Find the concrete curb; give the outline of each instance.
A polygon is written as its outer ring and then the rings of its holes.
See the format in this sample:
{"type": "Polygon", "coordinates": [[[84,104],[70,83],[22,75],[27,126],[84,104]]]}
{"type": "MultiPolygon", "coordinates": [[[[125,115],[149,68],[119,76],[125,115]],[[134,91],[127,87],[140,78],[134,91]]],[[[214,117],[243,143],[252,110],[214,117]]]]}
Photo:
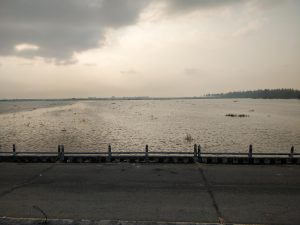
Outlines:
{"type": "Polygon", "coordinates": [[[112,156],[108,157],[104,156],[78,155],[66,155],[62,158],[58,157],[54,155],[28,155],[24,154],[14,155],[0,155],[0,162],[31,163],[54,163],[58,162],[65,163],[121,163],[119,162],[131,163],[193,163],[197,162],[207,164],[234,164],[247,165],[251,164],[256,165],[280,165],[285,164],[292,165],[290,164],[299,165],[300,163],[300,157],[288,158],[290,157],[256,157],[248,158],[250,157],[220,156],[201,157],[183,156],[119,156],[112,156]]]}
{"type": "MultiPolygon", "coordinates": [[[[0,217],[0,224],[3,225],[40,225],[44,224],[51,225],[220,225],[220,223],[209,223],[187,222],[174,222],[152,221],[131,221],[111,220],[102,220],[98,221],[90,220],[83,220],[61,219],[50,219],[46,220],[41,218],[20,218],[4,217],[0,217]]],[[[224,223],[224,225],[259,225],[257,224],[242,224],[224,223]]]]}

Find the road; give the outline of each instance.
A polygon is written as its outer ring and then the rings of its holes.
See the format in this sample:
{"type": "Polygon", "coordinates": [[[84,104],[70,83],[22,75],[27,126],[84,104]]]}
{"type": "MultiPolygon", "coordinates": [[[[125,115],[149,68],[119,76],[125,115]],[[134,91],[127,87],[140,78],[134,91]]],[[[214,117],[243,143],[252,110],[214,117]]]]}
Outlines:
{"type": "Polygon", "coordinates": [[[97,164],[66,164],[60,163],[46,164],[34,164],[0,163],[0,217],[4,216],[19,218],[42,218],[42,211],[51,219],[72,219],[109,220],[142,221],[162,221],[216,223],[223,219],[226,223],[287,224],[300,224],[300,167],[296,165],[277,166],[245,165],[218,165],[194,164],[131,164],[127,163],[97,164]]]}

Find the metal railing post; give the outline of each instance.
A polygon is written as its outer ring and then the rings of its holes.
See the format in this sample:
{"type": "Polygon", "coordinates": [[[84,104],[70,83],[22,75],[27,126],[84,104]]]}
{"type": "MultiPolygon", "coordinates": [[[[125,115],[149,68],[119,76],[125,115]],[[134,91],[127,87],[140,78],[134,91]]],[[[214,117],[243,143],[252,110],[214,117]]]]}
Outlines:
{"type": "Polygon", "coordinates": [[[109,143],[108,148],[108,158],[111,159],[112,154],[111,145],[109,143]]]}
{"type": "Polygon", "coordinates": [[[253,147],[251,143],[249,146],[249,150],[248,157],[251,158],[252,158],[253,147]]]}
{"type": "Polygon", "coordinates": [[[13,144],[13,156],[16,156],[16,146],[17,145],[13,144]]]}
{"type": "Polygon", "coordinates": [[[64,145],[61,145],[60,154],[60,161],[63,162],[64,160],[64,145]]]}
{"type": "Polygon", "coordinates": [[[292,146],[290,152],[290,158],[293,158],[294,154],[294,146],[292,146]]]}
{"type": "Polygon", "coordinates": [[[194,157],[197,157],[197,144],[194,144],[194,157]]]}
{"type": "Polygon", "coordinates": [[[59,160],[61,156],[60,157],[61,153],[61,145],[59,143],[58,148],[58,156],[57,154],[58,158],[59,160]]]}
{"type": "Polygon", "coordinates": [[[148,160],[148,155],[149,149],[147,144],[145,147],[145,159],[148,160]]]}
{"type": "Polygon", "coordinates": [[[198,159],[197,154],[197,144],[194,144],[194,161],[195,163],[198,159]]]}
{"type": "Polygon", "coordinates": [[[201,145],[198,145],[198,159],[201,159],[201,145]]]}

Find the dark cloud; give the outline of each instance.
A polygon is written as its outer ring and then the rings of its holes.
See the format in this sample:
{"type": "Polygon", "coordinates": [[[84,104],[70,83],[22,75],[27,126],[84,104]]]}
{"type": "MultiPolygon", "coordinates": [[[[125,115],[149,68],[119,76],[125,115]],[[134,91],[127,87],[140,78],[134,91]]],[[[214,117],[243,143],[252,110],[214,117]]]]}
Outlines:
{"type": "MultiPolygon", "coordinates": [[[[167,6],[167,12],[170,13],[183,13],[207,9],[211,9],[229,6],[231,6],[235,4],[241,4],[250,3],[258,7],[264,8],[271,7],[280,3],[287,1],[288,0],[164,0],[167,6]]],[[[163,0],[157,0],[158,2],[163,0]]]]}
{"type": "Polygon", "coordinates": [[[167,4],[167,11],[170,13],[179,13],[207,9],[221,7],[230,5],[236,3],[240,3],[244,1],[242,0],[164,0],[167,4]]]}
{"type": "Polygon", "coordinates": [[[148,1],[146,0],[133,1],[129,0],[88,0],[86,1],[78,0],[0,0],[0,55],[15,55],[23,57],[30,57],[39,56],[47,58],[53,58],[59,62],[69,61],[73,53],[97,47],[104,40],[106,28],[117,28],[135,23],[142,9],[147,5],[148,1]],[[39,50],[31,51],[16,51],[15,46],[21,43],[26,43],[39,46],[39,50]]]}
{"type": "MultiPolygon", "coordinates": [[[[74,52],[79,52],[101,46],[105,40],[105,33],[108,28],[115,29],[136,23],[141,12],[151,3],[166,3],[166,9],[165,13],[170,14],[174,13],[178,14],[182,13],[186,13],[197,10],[221,7],[237,3],[250,2],[261,2],[256,0],[84,0],[0,0],[0,55],[5,56],[11,56],[11,55],[29,58],[39,56],[45,58],[47,61],[53,59],[59,64],[66,64],[73,63],[72,56],[74,52]],[[39,50],[16,51],[15,46],[24,43],[39,46],[39,50]]],[[[284,0],[263,0],[264,5],[275,4],[284,0]]]]}
{"type": "Polygon", "coordinates": [[[289,0],[249,0],[250,3],[254,6],[259,8],[266,9],[271,8],[279,4],[281,4],[289,0]]]}

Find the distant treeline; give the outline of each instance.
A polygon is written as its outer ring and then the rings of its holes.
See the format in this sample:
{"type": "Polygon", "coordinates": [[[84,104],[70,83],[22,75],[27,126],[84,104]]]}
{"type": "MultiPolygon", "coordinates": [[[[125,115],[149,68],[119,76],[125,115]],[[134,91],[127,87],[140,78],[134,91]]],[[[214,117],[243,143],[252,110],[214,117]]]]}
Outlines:
{"type": "Polygon", "coordinates": [[[226,93],[210,94],[205,95],[206,97],[217,98],[252,98],[271,99],[300,99],[300,92],[299,90],[291,89],[266,89],[262,90],[246,91],[230,92],[226,93]]]}
{"type": "Polygon", "coordinates": [[[78,97],[74,98],[46,99],[0,99],[0,102],[7,101],[83,101],[88,100],[86,101],[95,100],[178,100],[183,99],[181,100],[198,99],[207,99],[230,98],[251,98],[274,99],[300,99],[300,90],[290,89],[263,89],[265,90],[243,91],[231,92],[225,93],[211,94],[207,94],[203,96],[183,97],[151,97],[147,96],[121,97],[114,96],[110,97],[90,97],[82,98],[78,97]]]}

